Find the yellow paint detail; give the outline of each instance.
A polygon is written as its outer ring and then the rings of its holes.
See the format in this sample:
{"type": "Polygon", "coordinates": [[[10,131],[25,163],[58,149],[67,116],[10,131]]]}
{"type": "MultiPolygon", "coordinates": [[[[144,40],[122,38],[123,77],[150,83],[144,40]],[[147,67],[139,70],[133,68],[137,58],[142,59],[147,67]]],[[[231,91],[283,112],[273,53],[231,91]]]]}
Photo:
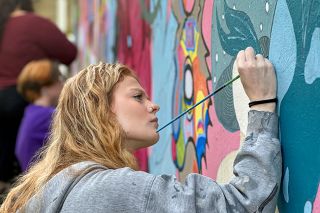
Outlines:
{"type": "MultiPolygon", "coordinates": [[[[207,106],[200,105],[194,109],[194,116],[195,130],[196,138],[198,138],[198,136],[205,133],[203,128],[198,128],[197,126],[199,122],[205,123],[204,122],[203,108],[207,106]]],[[[202,100],[205,96],[203,93],[203,91],[199,90],[201,91],[197,91],[196,95],[196,99],[195,101],[196,103],[202,100]]],[[[205,104],[204,102],[203,104],[205,104]]]]}
{"type": "Polygon", "coordinates": [[[189,56],[191,60],[192,63],[198,55],[197,52],[199,43],[199,39],[200,35],[196,30],[194,35],[195,37],[195,47],[194,51],[188,50],[187,49],[185,44],[186,38],[185,31],[184,29],[182,36],[182,40],[180,40],[180,44],[184,53],[185,56],[189,56]]]}
{"type": "Polygon", "coordinates": [[[179,166],[182,166],[184,158],[185,152],[185,147],[183,131],[181,128],[183,127],[181,125],[180,127],[180,131],[178,139],[176,142],[177,162],[179,166]]]}

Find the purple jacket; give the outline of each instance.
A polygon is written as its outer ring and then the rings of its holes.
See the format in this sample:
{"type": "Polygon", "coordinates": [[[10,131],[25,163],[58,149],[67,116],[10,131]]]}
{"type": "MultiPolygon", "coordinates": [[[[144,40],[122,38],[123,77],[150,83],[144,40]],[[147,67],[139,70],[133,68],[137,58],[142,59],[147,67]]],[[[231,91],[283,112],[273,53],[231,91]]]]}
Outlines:
{"type": "Polygon", "coordinates": [[[47,107],[39,106],[31,104],[31,105],[27,106],[24,113],[24,116],[20,125],[20,128],[18,133],[15,151],[18,160],[21,167],[22,171],[25,171],[28,167],[31,161],[35,155],[43,145],[48,135],[54,109],[53,107],[47,107]]]}

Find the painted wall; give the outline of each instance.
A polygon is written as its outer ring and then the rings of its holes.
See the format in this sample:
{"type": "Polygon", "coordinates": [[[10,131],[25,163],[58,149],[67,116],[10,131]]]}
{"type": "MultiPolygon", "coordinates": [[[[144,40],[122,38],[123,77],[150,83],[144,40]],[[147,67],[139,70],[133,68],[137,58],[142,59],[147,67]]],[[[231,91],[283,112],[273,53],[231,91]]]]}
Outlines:
{"type": "MultiPolygon", "coordinates": [[[[79,68],[100,60],[113,61],[118,60],[134,68],[142,79],[142,84],[161,107],[158,114],[160,126],[191,106],[228,80],[237,75],[232,66],[237,52],[248,46],[253,46],[257,52],[267,56],[274,63],[277,73],[281,140],[284,160],[283,169],[283,181],[278,206],[280,212],[320,212],[320,91],[320,0],[304,0],[300,1],[286,0],[241,1],[231,0],[134,0],[130,1],[100,0],[91,1],[82,0],[79,5],[74,25],[77,30],[77,39],[80,49],[79,68]]],[[[247,123],[248,101],[239,80],[181,119],[162,131],[160,141],[148,151],[149,171],[154,174],[175,174],[182,180],[191,172],[197,172],[211,177],[223,183],[228,182],[232,176],[232,164],[238,149],[243,140],[247,123]]]]}

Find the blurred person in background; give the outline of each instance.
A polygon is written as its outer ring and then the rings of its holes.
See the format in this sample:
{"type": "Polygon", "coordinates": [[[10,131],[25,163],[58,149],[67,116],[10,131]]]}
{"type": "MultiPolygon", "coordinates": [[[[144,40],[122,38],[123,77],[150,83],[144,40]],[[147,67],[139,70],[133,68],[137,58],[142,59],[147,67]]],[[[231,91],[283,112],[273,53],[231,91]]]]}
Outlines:
{"type": "Polygon", "coordinates": [[[32,0],[0,0],[0,194],[7,188],[12,180],[20,171],[17,161],[14,154],[17,133],[21,119],[23,115],[24,109],[27,103],[16,90],[16,81],[18,76],[25,65],[31,61],[46,58],[52,60],[56,60],[64,64],[69,65],[75,59],[77,52],[76,46],[69,41],[66,37],[52,22],[33,13],[33,7],[32,0]]]}
{"type": "Polygon", "coordinates": [[[63,86],[63,78],[58,68],[58,64],[45,59],[41,60],[33,61],[27,64],[19,76],[17,83],[18,92],[30,103],[25,109],[23,118],[21,122],[16,144],[15,152],[20,166],[23,172],[28,168],[36,154],[44,144],[48,135],[53,113],[63,86]]]}

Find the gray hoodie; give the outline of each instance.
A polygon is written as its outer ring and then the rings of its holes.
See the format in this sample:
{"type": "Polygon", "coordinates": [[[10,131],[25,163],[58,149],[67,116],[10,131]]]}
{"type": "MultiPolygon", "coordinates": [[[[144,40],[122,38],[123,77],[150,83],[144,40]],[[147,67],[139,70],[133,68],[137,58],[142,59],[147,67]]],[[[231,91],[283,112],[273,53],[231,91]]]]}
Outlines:
{"type": "Polygon", "coordinates": [[[234,162],[234,177],[228,184],[220,185],[210,178],[197,174],[188,175],[184,184],[177,181],[175,177],[170,175],[157,176],[143,172],[134,171],[129,168],[109,169],[101,165],[88,161],[75,164],[63,170],[52,178],[45,186],[43,191],[30,199],[26,206],[26,212],[43,212],[50,213],[57,212],[72,213],[93,212],[97,213],[108,212],[232,212],[274,212],[281,175],[281,155],[278,137],[278,119],[276,114],[267,112],[260,112],[251,110],[249,114],[249,121],[246,138],[234,162]]]}

